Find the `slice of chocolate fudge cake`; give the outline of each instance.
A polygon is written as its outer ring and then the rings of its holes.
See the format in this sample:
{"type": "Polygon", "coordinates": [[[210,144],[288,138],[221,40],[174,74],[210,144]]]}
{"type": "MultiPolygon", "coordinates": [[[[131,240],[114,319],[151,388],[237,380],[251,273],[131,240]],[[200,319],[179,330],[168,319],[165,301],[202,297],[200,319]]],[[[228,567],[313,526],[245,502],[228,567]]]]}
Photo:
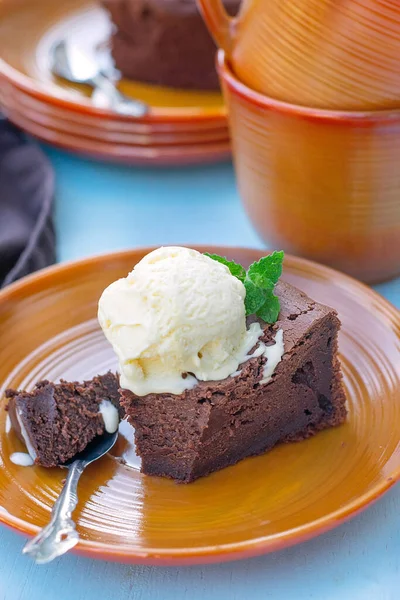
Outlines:
{"type": "Polygon", "coordinates": [[[98,319],[119,360],[122,405],[135,430],[136,450],[142,459],[142,471],[147,474],[166,476],[186,483],[235,463],[246,457],[263,453],[279,442],[301,440],[322,429],[343,423],[346,415],[344,391],[341,378],[337,341],[340,324],[336,311],[317,303],[289,284],[280,282],[284,252],[275,252],[255,262],[246,270],[242,265],[215,254],[204,254],[184,247],[167,247],[154,250],[144,257],[127,276],[114,282],[105,289],[99,301],[98,319]]]}
{"type": "MultiPolygon", "coordinates": [[[[216,46],[204,23],[195,0],[101,0],[101,4],[107,9],[114,26],[111,38],[111,50],[117,69],[127,78],[137,81],[183,89],[217,90],[219,86],[215,65],[216,46]]],[[[236,14],[241,0],[224,0],[224,6],[231,15],[236,14]]]]}
{"type": "Polygon", "coordinates": [[[202,476],[236,463],[246,457],[263,453],[279,442],[302,440],[323,429],[342,424],[346,418],[345,397],[338,355],[338,334],[340,323],[335,310],[315,302],[293,286],[280,282],[276,287],[276,293],[280,301],[280,315],[274,326],[262,323],[263,333],[252,353],[254,357],[241,364],[237,372],[222,381],[201,381],[180,395],[164,393],[139,396],[128,390],[122,390],[121,403],[134,427],[137,451],[142,459],[142,472],[151,475],[167,476],[182,482],[190,482],[202,476]]]}
{"type": "Polygon", "coordinates": [[[122,412],[119,403],[119,378],[110,372],[82,383],[61,381],[57,384],[47,381],[38,382],[32,392],[7,390],[6,397],[9,401],[8,410],[13,428],[24,444],[35,463],[44,467],[54,467],[67,462],[86,447],[97,436],[107,432],[114,433],[117,429],[122,412]]]}

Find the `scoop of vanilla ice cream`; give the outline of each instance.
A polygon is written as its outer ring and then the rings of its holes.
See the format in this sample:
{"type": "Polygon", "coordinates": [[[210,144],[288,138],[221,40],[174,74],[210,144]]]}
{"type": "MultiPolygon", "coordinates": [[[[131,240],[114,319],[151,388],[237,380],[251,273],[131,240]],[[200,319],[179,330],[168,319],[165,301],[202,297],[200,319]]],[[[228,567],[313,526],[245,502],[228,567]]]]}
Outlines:
{"type": "Polygon", "coordinates": [[[105,289],[99,301],[98,319],[104,332],[118,356],[121,375],[121,386],[140,396],[150,393],[164,393],[181,394],[184,390],[194,386],[198,380],[221,380],[234,373],[254,343],[254,335],[246,330],[245,307],[245,289],[242,283],[232,275],[227,267],[194,250],[181,247],[162,247],[150,253],[141,260],[127,277],[118,280],[105,289]]]}

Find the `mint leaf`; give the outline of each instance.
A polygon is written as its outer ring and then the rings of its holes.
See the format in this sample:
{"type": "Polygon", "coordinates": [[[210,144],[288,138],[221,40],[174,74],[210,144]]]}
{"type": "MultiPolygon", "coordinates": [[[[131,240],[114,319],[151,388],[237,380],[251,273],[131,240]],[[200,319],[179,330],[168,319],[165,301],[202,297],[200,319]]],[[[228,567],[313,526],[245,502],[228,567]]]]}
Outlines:
{"type": "Polygon", "coordinates": [[[246,290],[245,304],[246,312],[246,316],[253,314],[257,314],[257,311],[262,307],[265,302],[265,297],[262,289],[261,289],[250,280],[246,279],[244,282],[244,286],[246,290]]]}
{"type": "Polygon", "coordinates": [[[282,273],[282,264],[284,257],[284,251],[276,251],[271,254],[262,258],[257,262],[253,263],[249,268],[247,273],[247,277],[260,287],[267,289],[273,289],[274,285],[277,283],[282,273]]]}
{"type": "Polygon", "coordinates": [[[282,266],[284,255],[284,251],[276,251],[269,255],[252,264],[247,271],[239,264],[224,257],[214,254],[204,253],[210,258],[227,266],[233,276],[239,279],[244,285],[246,292],[245,302],[246,316],[254,314],[270,325],[275,323],[278,318],[280,310],[280,304],[279,299],[274,293],[274,288],[280,277],[282,272],[282,266]]]}
{"type": "Polygon", "coordinates": [[[233,276],[237,278],[243,283],[246,277],[246,271],[243,266],[239,264],[234,261],[230,261],[226,258],[216,254],[204,253],[208,257],[218,262],[227,266],[233,276]]]}
{"type": "Polygon", "coordinates": [[[273,290],[275,284],[274,284],[272,280],[268,278],[266,274],[262,272],[258,272],[257,270],[253,270],[253,272],[250,272],[250,267],[247,273],[247,279],[253,282],[258,288],[263,289],[268,289],[273,290]]]}
{"type": "Polygon", "coordinates": [[[257,316],[267,323],[272,324],[276,322],[278,318],[280,310],[280,303],[278,297],[274,295],[272,291],[264,291],[265,295],[265,301],[263,305],[257,310],[257,316]]]}

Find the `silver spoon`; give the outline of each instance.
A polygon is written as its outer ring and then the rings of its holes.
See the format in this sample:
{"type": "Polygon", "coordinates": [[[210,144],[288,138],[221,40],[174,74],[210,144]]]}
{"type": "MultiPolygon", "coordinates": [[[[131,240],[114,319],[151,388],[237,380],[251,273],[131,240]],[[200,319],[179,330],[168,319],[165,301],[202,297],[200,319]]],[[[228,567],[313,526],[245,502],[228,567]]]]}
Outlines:
{"type": "Polygon", "coordinates": [[[70,470],[61,493],[55,503],[51,513],[51,521],[36,536],[25,545],[23,553],[31,556],[37,564],[45,564],[64,554],[74,547],[79,542],[79,536],[72,518],[72,514],[76,507],[78,502],[77,488],[80,477],[86,467],[109,452],[114,445],[118,437],[118,430],[112,434],[106,433],[92,441],[87,448],[70,462],[63,465],[70,470]]]}
{"type": "Polygon", "coordinates": [[[66,40],[61,40],[52,47],[51,54],[52,61],[51,68],[54,74],[72,83],[89,85],[94,90],[92,98],[100,92],[101,96],[106,99],[107,105],[119,114],[140,118],[149,113],[149,106],[142,101],[130,98],[119,91],[113,82],[107,77],[102,72],[98,64],[89,56],[81,51],[76,45],[66,42],[66,40]]]}

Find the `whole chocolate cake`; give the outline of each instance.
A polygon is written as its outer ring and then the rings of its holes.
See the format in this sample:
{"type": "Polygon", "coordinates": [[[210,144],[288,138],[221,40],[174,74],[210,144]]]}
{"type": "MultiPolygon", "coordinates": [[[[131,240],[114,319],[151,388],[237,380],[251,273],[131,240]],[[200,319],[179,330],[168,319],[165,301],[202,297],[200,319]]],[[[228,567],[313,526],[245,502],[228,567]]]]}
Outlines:
{"type": "Polygon", "coordinates": [[[291,285],[281,282],[275,288],[281,307],[278,321],[271,327],[263,323],[264,332],[259,341],[270,348],[284,341],[284,353],[278,365],[272,351],[268,359],[262,354],[251,359],[242,365],[237,373],[221,381],[199,381],[197,385],[178,396],[173,394],[152,394],[138,396],[127,390],[122,390],[121,403],[134,427],[137,451],[142,459],[142,471],[147,474],[167,476],[183,482],[188,482],[235,463],[246,457],[263,453],[278,443],[302,440],[323,429],[342,424],[346,417],[345,399],[337,348],[337,337],[340,324],[335,310],[315,302],[291,285]],[[271,360],[269,374],[265,374],[265,368],[271,360]]]}
{"type": "Polygon", "coordinates": [[[45,467],[53,467],[65,463],[83,450],[96,436],[101,435],[106,431],[117,430],[120,416],[118,376],[110,372],[104,375],[95,377],[89,381],[71,383],[63,381],[57,384],[46,381],[38,382],[32,392],[19,391],[8,389],[5,396],[9,399],[8,407],[12,427],[25,445],[35,463],[45,467]]]}
{"type": "MultiPolygon", "coordinates": [[[[216,47],[204,23],[194,0],[102,0],[103,6],[107,9],[114,24],[114,29],[111,40],[113,57],[116,66],[124,76],[134,80],[172,87],[210,90],[218,89],[218,79],[215,68],[215,59],[216,47]]],[[[240,0],[225,0],[225,6],[230,14],[235,14],[240,4],[240,0]]]]}

